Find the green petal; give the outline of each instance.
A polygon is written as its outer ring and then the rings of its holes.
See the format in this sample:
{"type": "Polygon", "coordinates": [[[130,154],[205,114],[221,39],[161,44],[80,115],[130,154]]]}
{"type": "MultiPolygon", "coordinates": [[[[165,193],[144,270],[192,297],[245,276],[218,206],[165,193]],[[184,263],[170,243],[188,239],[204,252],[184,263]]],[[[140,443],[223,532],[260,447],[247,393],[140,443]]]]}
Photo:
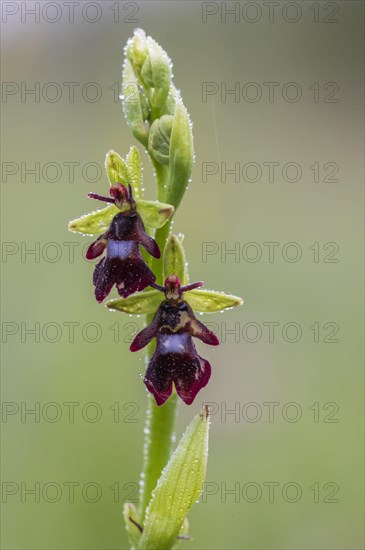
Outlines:
{"type": "Polygon", "coordinates": [[[221,292],[197,289],[184,293],[184,297],[195,312],[214,312],[221,311],[225,309],[229,309],[243,304],[243,300],[239,297],[221,292]]]}
{"type": "Polygon", "coordinates": [[[170,275],[176,275],[180,280],[182,286],[188,283],[188,279],[187,264],[184,249],[182,243],[184,237],[181,234],[178,238],[176,235],[170,235],[165,246],[163,258],[163,276],[164,280],[170,275]]]}
{"type": "Polygon", "coordinates": [[[74,220],[69,223],[68,229],[73,232],[89,235],[96,235],[101,234],[107,231],[113,218],[120,210],[114,205],[110,205],[105,208],[92,212],[74,220]]]}
{"type": "Polygon", "coordinates": [[[137,511],[135,507],[132,503],[125,503],[123,509],[123,515],[126,529],[128,536],[129,541],[132,548],[137,548],[141,537],[141,532],[136,523],[139,525],[140,523],[137,511]]]}
{"type": "Polygon", "coordinates": [[[142,165],[138,149],[136,147],[132,146],[126,158],[127,167],[128,175],[128,182],[132,188],[133,196],[135,200],[142,199],[142,165]]]}
{"type": "Polygon", "coordinates": [[[106,305],[110,309],[132,314],[154,314],[164,298],[164,294],[157,290],[152,289],[131,295],[124,299],[117,299],[109,301],[106,305]]]}
{"type": "Polygon", "coordinates": [[[208,453],[208,438],[209,428],[208,413],[206,409],[203,414],[196,416],[191,423],[180,441],[178,446],[171,457],[158,482],[147,509],[143,533],[138,548],[145,550],[168,550],[173,546],[179,534],[185,518],[193,504],[197,501],[200,496],[205,478],[208,453]]]}
{"type": "Polygon", "coordinates": [[[162,203],[158,201],[136,200],[137,210],[141,216],[145,225],[151,228],[159,228],[163,226],[169,218],[173,215],[174,211],[174,207],[170,204],[162,203]]]}

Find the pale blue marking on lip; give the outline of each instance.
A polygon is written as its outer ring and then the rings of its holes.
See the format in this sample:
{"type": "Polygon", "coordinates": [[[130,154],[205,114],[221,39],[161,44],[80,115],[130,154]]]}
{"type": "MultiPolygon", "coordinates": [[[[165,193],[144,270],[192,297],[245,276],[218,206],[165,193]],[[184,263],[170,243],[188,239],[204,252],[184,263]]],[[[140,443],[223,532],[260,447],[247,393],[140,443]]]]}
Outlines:
{"type": "Polygon", "coordinates": [[[189,334],[185,333],[180,334],[165,334],[159,336],[159,351],[161,354],[172,353],[183,353],[187,348],[187,342],[189,338],[189,334]]]}
{"type": "Polygon", "coordinates": [[[136,243],[132,241],[121,241],[109,239],[107,243],[107,254],[108,258],[113,258],[117,257],[121,259],[126,259],[134,250],[136,243]]]}

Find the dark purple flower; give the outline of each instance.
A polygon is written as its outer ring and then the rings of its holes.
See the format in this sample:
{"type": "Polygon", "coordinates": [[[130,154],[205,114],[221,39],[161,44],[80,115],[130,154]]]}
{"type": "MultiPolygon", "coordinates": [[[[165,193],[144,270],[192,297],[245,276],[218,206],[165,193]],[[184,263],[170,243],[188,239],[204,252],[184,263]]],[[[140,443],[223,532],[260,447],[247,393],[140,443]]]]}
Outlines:
{"type": "Polygon", "coordinates": [[[148,344],[152,339],[156,337],[156,347],[146,371],[144,382],[148,390],[154,395],[157,405],[161,405],[170,397],[174,383],[178,395],[188,406],[193,402],[198,392],[208,383],[211,373],[211,368],[209,362],[198,355],[192,337],[198,338],[205,343],[211,345],[219,345],[218,338],[206,326],[196,319],[191,308],[183,298],[183,292],[202,285],[204,283],[195,283],[181,288],[179,280],[176,276],[169,276],[165,282],[165,288],[155,284],[154,287],[164,291],[166,298],[159,307],[152,322],[136,336],[130,347],[131,352],[139,350],[148,344]]]}
{"type": "Polygon", "coordinates": [[[123,210],[115,215],[107,232],[102,235],[93,243],[89,247],[86,254],[86,258],[91,260],[101,255],[106,248],[106,256],[96,265],[93,277],[93,282],[95,286],[95,297],[98,302],[102,302],[110,292],[115,284],[119,294],[124,298],[153,284],[155,280],[155,276],[143,259],[138,245],[144,246],[148,253],[157,258],[160,258],[160,250],[155,240],[146,233],[142,219],[136,210],[131,191],[127,189],[120,183],[117,188],[111,187],[111,194],[115,199],[109,199],[93,194],[88,194],[93,198],[116,204],[123,210]]]}

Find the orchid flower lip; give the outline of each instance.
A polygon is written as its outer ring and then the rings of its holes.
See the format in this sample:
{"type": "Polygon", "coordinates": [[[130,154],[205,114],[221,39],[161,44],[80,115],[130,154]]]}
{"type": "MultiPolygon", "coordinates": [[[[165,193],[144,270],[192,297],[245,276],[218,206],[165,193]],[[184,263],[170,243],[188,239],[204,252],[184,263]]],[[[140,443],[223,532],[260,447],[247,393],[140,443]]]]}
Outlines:
{"type": "Polygon", "coordinates": [[[123,260],[127,259],[135,250],[138,246],[138,244],[132,241],[126,241],[128,240],[123,241],[111,239],[108,239],[107,244],[107,254],[109,259],[115,258],[119,258],[123,260]]]}

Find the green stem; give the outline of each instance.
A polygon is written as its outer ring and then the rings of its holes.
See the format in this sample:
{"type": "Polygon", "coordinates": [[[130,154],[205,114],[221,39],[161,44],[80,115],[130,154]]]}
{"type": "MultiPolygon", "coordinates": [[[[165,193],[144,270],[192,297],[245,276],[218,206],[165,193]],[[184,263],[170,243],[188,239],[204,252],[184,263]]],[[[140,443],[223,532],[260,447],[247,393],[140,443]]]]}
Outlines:
{"type": "Polygon", "coordinates": [[[156,486],[159,478],[170,457],[172,451],[174,430],[177,406],[177,397],[175,393],[160,407],[156,405],[154,398],[151,394],[148,394],[147,414],[145,432],[143,466],[141,479],[140,492],[139,517],[143,526],[146,509],[150,500],[152,493],[156,486]]]}
{"type": "MultiPolygon", "coordinates": [[[[143,464],[142,469],[140,489],[139,517],[142,525],[144,521],[146,509],[150,500],[152,493],[156,486],[159,478],[170,457],[174,440],[174,433],[177,405],[177,395],[174,393],[163,406],[157,406],[152,395],[148,393],[148,398],[144,442],[143,464]]],[[[166,167],[154,162],[159,193],[159,200],[163,200],[164,188],[166,181],[167,172],[166,167]]],[[[171,218],[164,226],[156,231],[155,235],[155,239],[162,253],[171,228],[171,218]]],[[[159,259],[151,258],[150,267],[156,277],[156,282],[163,285],[163,262],[162,258],[159,259]]],[[[148,347],[147,352],[147,360],[151,358],[154,347],[153,345],[148,347]]],[[[147,316],[146,323],[151,322],[153,316],[147,316]]]]}

